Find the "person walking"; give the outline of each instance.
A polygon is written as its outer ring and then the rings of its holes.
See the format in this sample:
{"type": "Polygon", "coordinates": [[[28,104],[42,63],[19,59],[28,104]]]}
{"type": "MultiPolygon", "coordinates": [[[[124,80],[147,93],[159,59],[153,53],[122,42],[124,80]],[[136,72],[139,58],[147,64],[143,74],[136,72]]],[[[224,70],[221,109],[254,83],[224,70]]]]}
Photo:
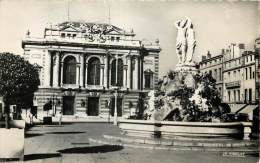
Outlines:
{"type": "Polygon", "coordinates": [[[31,111],[29,113],[30,125],[33,125],[33,115],[31,111]]]}
{"type": "Polygon", "coordinates": [[[59,123],[60,126],[62,123],[62,115],[61,110],[58,115],[59,123]]]}

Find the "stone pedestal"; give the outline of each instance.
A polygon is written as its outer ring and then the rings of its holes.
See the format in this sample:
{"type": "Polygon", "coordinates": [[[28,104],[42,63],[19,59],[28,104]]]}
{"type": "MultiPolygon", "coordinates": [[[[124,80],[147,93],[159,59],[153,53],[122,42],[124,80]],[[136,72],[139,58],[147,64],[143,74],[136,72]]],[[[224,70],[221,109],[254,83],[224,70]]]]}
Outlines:
{"type": "Polygon", "coordinates": [[[180,65],[176,65],[175,72],[181,73],[184,74],[190,73],[194,75],[198,73],[198,69],[196,68],[195,64],[191,63],[193,64],[186,64],[180,65]]]}
{"type": "Polygon", "coordinates": [[[194,82],[196,82],[194,78],[195,75],[198,74],[198,70],[195,65],[194,63],[190,63],[192,64],[176,65],[175,71],[178,75],[179,79],[183,79],[184,80],[184,84],[191,88],[195,88],[196,83],[194,82]]]}

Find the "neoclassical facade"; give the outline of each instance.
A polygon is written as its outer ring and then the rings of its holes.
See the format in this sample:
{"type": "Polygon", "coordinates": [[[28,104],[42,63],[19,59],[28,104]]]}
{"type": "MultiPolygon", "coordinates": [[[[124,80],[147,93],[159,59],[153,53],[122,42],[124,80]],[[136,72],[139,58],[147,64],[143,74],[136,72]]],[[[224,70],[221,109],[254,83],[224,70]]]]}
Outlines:
{"type": "Polygon", "coordinates": [[[135,35],[133,31],[128,32],[112,25],[80,22],[66,22],[45,28],[43,38],[34,38],[30,36],[29,31],[26,37],[22,42],[22,46],[24,50],[24,57],[32,63],[36,63],[41,66],[40,77],[41,83],[38,90],[35,94],[34,104],[38,107],[38,113],[42,112],[45,104],[49,102],[53,104],[53,109],[54,114],[61,111],[64,115],[81,116],[85,117],[90,116],[104,116],[113,115],[115,104],[115,92],[117,92],[116,97],[118,111],[118,115],[122,116],[129,113],[130,107],[135,107],[141,110],[142,103],[147,92],[155,88],[158,80],[158,74],[159,54],[161,50],[159,46],[159,40],[152,43],[145,42],[135,39],[135,35]]]}

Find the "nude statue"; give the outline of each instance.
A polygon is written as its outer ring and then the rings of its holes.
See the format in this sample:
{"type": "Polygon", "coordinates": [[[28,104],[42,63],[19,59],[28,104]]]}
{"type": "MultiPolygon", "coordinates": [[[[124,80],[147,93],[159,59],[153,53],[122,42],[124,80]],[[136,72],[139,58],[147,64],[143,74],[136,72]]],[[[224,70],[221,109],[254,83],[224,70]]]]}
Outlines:
{"type": "Polygon", "coordinates": [[[195,37],[195,33],[193,29],[193,25],[190,19],[188,18],[186,18],[175,22],[175,25],[178,31],[177,30],[176,47],[176,51],[178,59],[179,60],[178,65],[188,64],[192,63],[192,59],[196,44],[195,37]]]}
{"type": "Polygon", "coordinates": [[[187,48],[186,59],[185,64],[189,64],[192,63],[192,59],[195,49],[196,45],[195,34],[193,27],[193,25],[191,22],[189,28],[187,28],[186,36],[187,40],[187,48]]]}

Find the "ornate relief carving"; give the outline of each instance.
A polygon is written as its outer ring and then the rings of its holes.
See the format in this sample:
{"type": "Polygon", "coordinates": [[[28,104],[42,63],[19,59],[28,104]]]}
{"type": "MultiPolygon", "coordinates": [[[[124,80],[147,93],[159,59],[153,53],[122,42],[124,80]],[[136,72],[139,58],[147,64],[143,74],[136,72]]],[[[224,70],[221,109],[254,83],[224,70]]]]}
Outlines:
{"type": "Polygon", "coordinates": [[[106,42],[108,38],[108,37],[104,36],[111,32],[115,31],[117,33],[124,34],[125,32],[121,29],[111,25],[107,24],[90,23],[76,22],[65,22],[60,24],[59,23],[58,28],[61,30],[65,30],[68,28],[72,28],[76,30],[76,31],[80,31],[85,37],[88,41],[92,42],[96,41],[102,43],[106,42]]]}

